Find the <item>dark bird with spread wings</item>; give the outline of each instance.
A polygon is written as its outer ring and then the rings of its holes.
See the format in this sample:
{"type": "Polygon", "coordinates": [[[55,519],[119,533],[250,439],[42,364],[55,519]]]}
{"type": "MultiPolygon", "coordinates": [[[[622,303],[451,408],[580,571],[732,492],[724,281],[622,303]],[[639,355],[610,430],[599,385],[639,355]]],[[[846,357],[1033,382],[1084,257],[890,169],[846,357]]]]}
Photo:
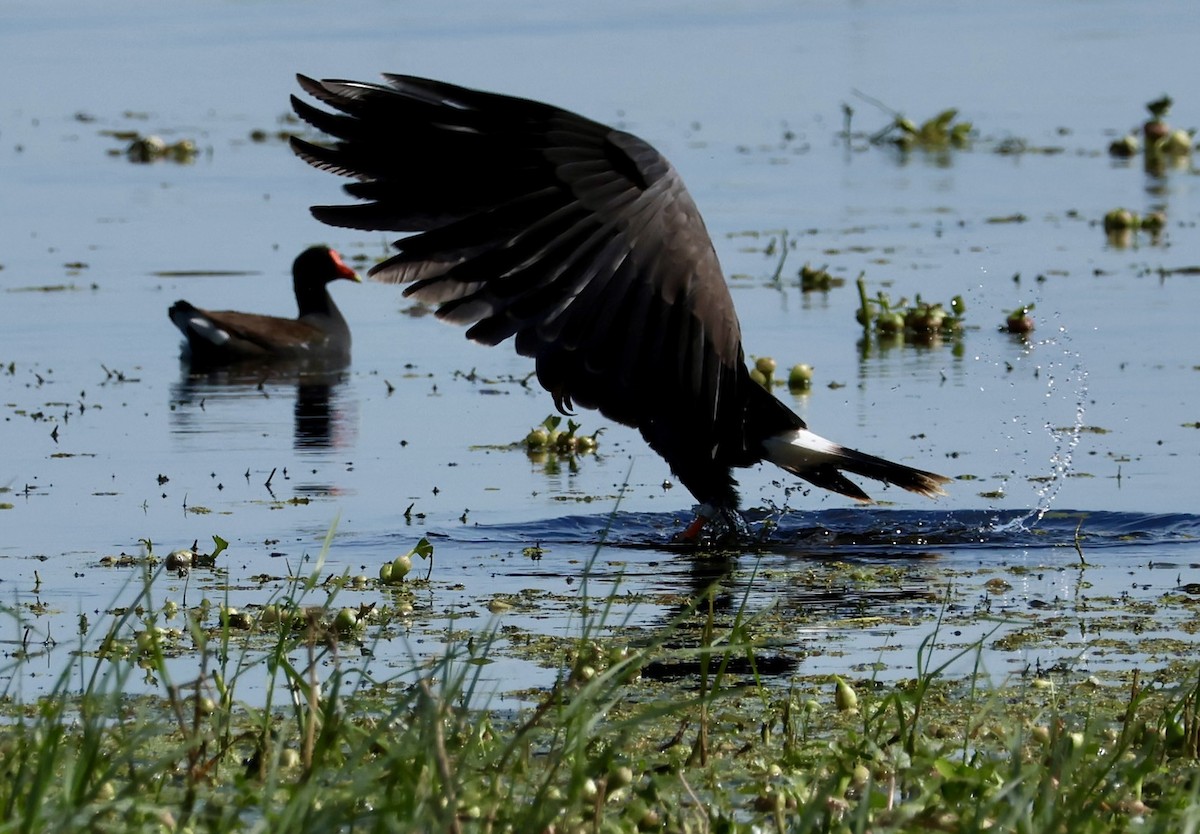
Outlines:
{"type": "Polygon", "coordinates": [[[293,137],[292,150],[313,166],[355,179],[344,187],[357,204],[313,207],[314,217],[332,226],[410,233],[394,243],[399,253],[370,270],[376,280],[407,285],[403,294],[436,306],[440,319],[469,326],[468,338],[491,346],[513,337],[518,353],[535,359],[538,380],[565,414],[575,406],[598,410],[609,419],[636,428],[702,505],[693,535],[709,516],[734,516],[739,501],[732,469],[769,461],[813,484],[863,502],[871,499],[842,472],[884,481],[926,496],[940,495],[947,478],[852,450],[812,433],[801,418],[748,376],[737,316],[716,253],[699,211],[673,166],[644,140],[552,105],[391,73],[379,84],[298,77],[302,89],[333,112],[291,97],[299,117],[337,141],[327,147],[293,137]]]}

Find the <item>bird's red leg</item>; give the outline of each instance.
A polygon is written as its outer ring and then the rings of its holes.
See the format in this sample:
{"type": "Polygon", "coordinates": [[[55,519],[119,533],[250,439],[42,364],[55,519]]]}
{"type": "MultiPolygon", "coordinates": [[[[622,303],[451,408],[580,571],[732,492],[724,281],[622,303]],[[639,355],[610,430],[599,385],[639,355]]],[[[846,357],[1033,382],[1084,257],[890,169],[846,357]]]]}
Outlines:
{"type": "Polygon", "coordinates": [[[677,542],[694,543],[708,523],[716,513],[713,507],[708,504],[701,504],[697,509],[696,518],[681,532],[676,534],[672,539],[677,542]]]}
{"type": "Polygon", "coordinates": [[[677,539],[681,541],[690,542],[694,541],[699,535],[710,519],[702,515],[698,515],[682,533],[678,534],[677,539]]]}

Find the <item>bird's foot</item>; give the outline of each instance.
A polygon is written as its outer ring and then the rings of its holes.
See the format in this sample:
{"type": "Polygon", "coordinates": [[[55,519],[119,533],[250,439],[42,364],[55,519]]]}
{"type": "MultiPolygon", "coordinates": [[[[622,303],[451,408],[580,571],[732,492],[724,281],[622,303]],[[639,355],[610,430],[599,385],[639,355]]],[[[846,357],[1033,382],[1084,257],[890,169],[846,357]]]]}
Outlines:
{"type": "Polygon", "coordinates": [[[728,541],[745,540],[749,534],[749,529],[744,519],[738,511],[727,507],[717,508],[707,504],[701,504],[697,509],[695,519],[682,531],[674,535],[672,540],[677,543],[692,544],[717,544],[728,541]]]}

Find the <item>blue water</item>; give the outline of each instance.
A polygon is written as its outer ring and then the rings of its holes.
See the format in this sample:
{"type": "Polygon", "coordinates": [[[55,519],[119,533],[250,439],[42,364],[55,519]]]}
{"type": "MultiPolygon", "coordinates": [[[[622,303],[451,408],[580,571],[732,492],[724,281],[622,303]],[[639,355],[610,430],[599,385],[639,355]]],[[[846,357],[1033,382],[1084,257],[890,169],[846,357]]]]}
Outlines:
{"type": "MultiPolygon", "coordinates": [[[[285,1],[65,3],[7,2],[0,20],[0,489],[0,601],[11,608],[3,646],[52,645],[10,677],[10,687],[37,694],[69,660],[80,613],[99,631],[139,587],[130,570],[101,567],[101,558],[229,541],[221,572],[156,578],[156,597],[194,606],[200,597],[259,606],[281,586],[253,578],[303,573],[322,558],[326,574],[367,574],[426,535],[436,544],[434,582],[420,623],[375,651],[389,670],[439,651],[449,629],[493,623],[488,604],[497,593],[554,595],[541,609],[504,614],[498,621],[557,635],[577,633],[580,587],[629,593],[628,627],[658,628],[712,581],[760,610],[827,611],[830,626],[798,625],[789,650],[808,657],[796,670],[817,675],[885,660],[901,676],[941,611],[949,587],[968,620],[991,577],[1009,582],[995,609],[1027,616],[1042,603],[1094,595],[1167,606],[1143,622],[1179,637],[1187,607],[1161,603],[1196,580],[1200,400],[1194,312],[1200,305],[1200,184],[1193,159],[1161,172],[1106,156],[1110,140],[1140,125],[1146,102],[1169,90],[1178,127],[1200,125],[1200,105],[1187,91],[1200,24],[1189,2],[817,3],[611,4],[584,10],[543,2],[341,6],[285,1]],[[289,263],[304,246],[324,240],[365,265],[387,253],[387,238],[320,226],[306,206],[339,199],[338,181],[295,160],[278,137],[297,73],[370,79],[383,70],[417,73],[556,102],[639,133],[672,157],[702,210],[733,288],[749,354],[816,367],[812,393],[777,392],[817,430],[842,442],[954,477],[947,497],[935,503],[870,484],[878,505],[861,508],[759,468],[739,474],[754,537],[742,547],[697,556],[670,541],[690,517],[692,500],[634,432],[582,413],[584,432],[604,429],[597,454],[553,468],[509,447],[553,410],[512,350],[475,347],[380,284],[334,288],[355,336],[353,366],[329,379],[187,377],[165,308],[178,297],[204,306],[289,314],[289,263]],[[860,271],[873,292],[967,302],[967,331],[957,345],[864,346],[853,317],[860,271]],[[919,121],[951,106],[977,127],[973,149],[945,154],[901,153],[865,141],[893,118],[874,99],[919,121]],[[128,162],[120,130],[194,140],[201,151],[191,164],[128,162]],[[1166,233],[1113,246],[1098,224],[1116,206],[1167,212],[1166,233]],[[801,264],[825,265],[846,284],[827,293],[801,293],[795,277],[801,264]],[[1028,340],[998,332],[1006,310],[1033,302],[1037,328],[1028,340]],[[849,601],[885,616],[880,632],[837,624],[849,601]],[[864,579],[879,569],[900,569],[902,586],[880,589],[864,579]],[[853,109],[851,142],[841,137],[844,104],[853,109]],[[1032,151],[1001,155],[999,145],[1016,138],[1032,151]],[[815,651],[834,632],[844,651],[815,651]],[[867,572],[828,574],[841,561],[867,572]]],[[[551,671],[518,660],[488,668],[499,692],[547,681],[551,671]]],[[[996,655],[1003,671],[1045,660],[1029,650],[996,655]]],[[[1125,669],[1154,659],[1111,654],[1090,664],[1125,669]]],[[[369,604],[382,596],[371,586],[342,597],[369,604]]],[[[962,642],[984,633],[959,622],[962,642]]]]}
{"type": "MultiPolygon", "coordinates": [[[[873,549],[902,558],[918,547],[1002,549],[1074,548],[1077,536],[1081,548],[1134,548],[1200,544],[1200,516],[1181,513],[1156,514],[1057,510],[1043,514],[1029,511],[894,511],[847,509],[816,512],[772,512],[760,509],[744,512],[749,534],[735,549],[817,557],[825,549],[832,553],[867,552],[873,549]]],[[[515,544],[535,540],[544,544],[603,544],[616,547],[673,548],[685,553],[696,550],[690,545],[670,543],[669,536],[680,527],[681,515],[669,513],[619,513],[615,517],[582,515],[504,525],[462,533],[450,532],[449,540],[477,543],[515,544]]]]}

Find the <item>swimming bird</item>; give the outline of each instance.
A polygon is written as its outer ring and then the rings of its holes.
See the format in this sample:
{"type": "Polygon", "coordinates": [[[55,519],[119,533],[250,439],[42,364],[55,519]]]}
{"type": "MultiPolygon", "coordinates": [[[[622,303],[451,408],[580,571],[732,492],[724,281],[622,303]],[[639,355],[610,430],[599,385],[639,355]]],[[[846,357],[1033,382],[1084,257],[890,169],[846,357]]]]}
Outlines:
{"type": "Polygon", "coordinates": [[[932,498],[949,478],[853,450],[809,431],[804,421],[749,376],[734,305],[704,221],[675,168],[647,141],[552,105],[405,75],[385,74],[383,84],[298,77],[301,89],[330,110],[291,96],[296,115],[335,140],[330,146],[292,137],[292,150],[315,167],[354,179],[344,189],[361,203],[312,206],[314,217],[332,226],[411,233],[394,242],[398,253],[369,270],[374,279],[406,285],[403,294],[434,306],[439,319],[468,326],[468,338],[492,346],[512,337],[519,354],[535,359],[537,378],[563,414],[576,406],[598,410],[609,419],[636,428],[701,505],[684,537],[693,537],[711,517],[736,518],[739,501],[733,469],[768,461],[813,484],[866,503],[871,499],[842,472],[884,481],[932,498]]]}
{"type": "Polygon", "coordinates": [[[336,279],[361,280],[336,251],[324,246],[313,246],[299,255],[293,263],[293,285],[298,308],[298,318],[294,319],[230,311],[211,311],[200,309],[181,299],[169,308],[169,317],[187,339],[186,351],[193,365],[210,367],[250,361],[295,360],[310,360],[333,363],[349,361],[351,337],[348,325],[328,292],[327,284],[336,279]]]}

